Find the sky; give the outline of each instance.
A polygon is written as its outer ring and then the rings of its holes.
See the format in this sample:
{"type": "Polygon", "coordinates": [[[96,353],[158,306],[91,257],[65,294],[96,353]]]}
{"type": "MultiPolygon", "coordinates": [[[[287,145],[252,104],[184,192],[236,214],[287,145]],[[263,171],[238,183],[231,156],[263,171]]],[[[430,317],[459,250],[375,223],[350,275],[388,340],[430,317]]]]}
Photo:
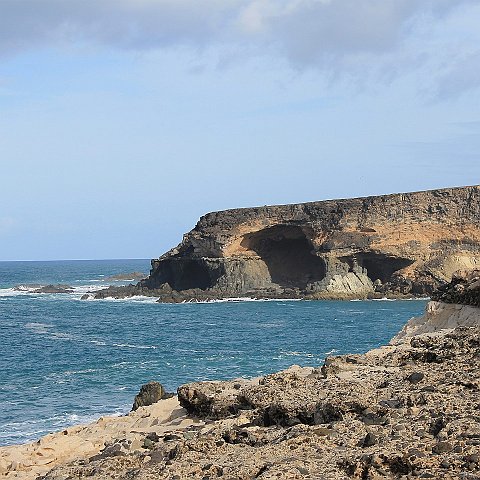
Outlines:
{"type": "Polygon", "coordinates": [[[0,0],[0,260],[102,259],[107,258],[155,258],[176,245],[201,216],[209,211],[270,204],[281,204],[480,184],[480,1],[469,0],[0,0]]]}

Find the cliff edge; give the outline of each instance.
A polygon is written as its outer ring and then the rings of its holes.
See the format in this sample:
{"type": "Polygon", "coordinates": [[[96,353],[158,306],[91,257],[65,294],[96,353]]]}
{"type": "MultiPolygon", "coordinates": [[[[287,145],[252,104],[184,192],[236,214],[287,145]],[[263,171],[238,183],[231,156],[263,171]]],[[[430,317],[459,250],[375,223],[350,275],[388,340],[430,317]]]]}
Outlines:
{"type": "Polygon", "coordinates": [[[144,294],[158,296],[160,300],[172,302],[246,296],[261,298],[362,298],[379,296],[430,295],[436,287],[450,280],[453,272],[460,269],[472,269],[480,266],[480,186],[472,186],[419,192],[276,206],[238,209],[210,213],[200,218],[194,229],[187,233],[179,245],[152,262],[151,274],[135,286],[108,289],[97,293],[95,298],[144,294]]]}

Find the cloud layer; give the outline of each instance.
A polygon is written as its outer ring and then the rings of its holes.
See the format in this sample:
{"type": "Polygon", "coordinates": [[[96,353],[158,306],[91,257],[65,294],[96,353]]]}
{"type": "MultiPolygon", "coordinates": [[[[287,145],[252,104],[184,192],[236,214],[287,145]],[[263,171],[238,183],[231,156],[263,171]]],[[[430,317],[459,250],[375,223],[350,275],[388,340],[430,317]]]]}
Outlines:
{"type": "Polygon", "coordinates": [[[146,49],[178,44],[202,45],[225,42],[273,42],[280,46],[292,59],[314,61],[323,55],[341,55],[358,52],[382,52],[394,48],[405,32],[411,19],[423,15],[441,15],[468,1],[464,0],[344,0],[202,0],[72,0],[2,0],[0,7],[0,49],[5,53],[50,43],[84,41],[92,41],[120,48],[146,49]]]}
{"type": "MultiPolygon", "coordinates": [[[[428,31],[439,25],[458,10],[474,4],[472,0],[202,0],[14,0],[2,0],[0,4],[0,54],[8,55],[43,46],[60,46],[80,44],[94,44],[119,49],[147,50],[184,45],[196,48],[242,48],[254,55],[275,55],[285,59],[296,68],[316,68],[332,74],[352,74],[371,69],[391,75],[399,63],[410,68],[420,63],[424,64],[434,57],[441,63],[441,46],[427,46],[420,40],[416,48],[406,48],[418,32],[427,32],[423,40],[428,41],[428,31]]],[[[453,69],[444,72],[446,78],[441,88],[449,92],[464,67],[457,61],[459,72],[453,69]]],[[[477,79],[470,73],[465,85],[468,89],[477,79]]]]}

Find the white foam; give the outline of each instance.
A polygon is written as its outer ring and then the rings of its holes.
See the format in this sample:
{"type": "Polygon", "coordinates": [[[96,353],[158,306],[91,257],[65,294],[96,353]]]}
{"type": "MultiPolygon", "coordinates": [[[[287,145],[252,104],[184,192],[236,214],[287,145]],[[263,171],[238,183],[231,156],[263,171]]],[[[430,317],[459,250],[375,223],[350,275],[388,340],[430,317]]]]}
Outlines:
{"type": "Polygon", "coordinates": [[[391,302],[398,301],[429,301],[431,297],[423,297],[401,298],[393,298],[381,297],[383,298],[365,299],[352,299],[349,301],[354,302],[359,302],[380,301],[387,301],[391,302]]]}
{"type": "Polygon", "coordinates": [[[92,423],[102,416],[120,416],[124,414],[128,411],[129,406],[116,407],[112,412],[111,407],[104,405],[94,412],[87,414],[72,412],[68,412],[50,417],[39,419],[34,419],[18,422],[10,422],[0,425],[0,442],[3,443],[1,439],[6,439],[9,445],[33,440],[54,430],[58,430],[75,425],[92,423]]]}
{"type": "MultiPolygon", "coordinates": [[[[122,298],[107,297],[100,299],[94,299],[97,301],[121,302],[134,303],[156,303],[158,299],[158,297],[147,296],[141,295],[138,295],[134,296],[122,298]]],[[[92,298],[88,298],[88,300],[94,300],[93,296],[92,298]]]]}
{"type": "MultiPolygon", "coordinates": [[[[7,297],[27,295],[31,294],[34,289],[33,287],[28,289],[26,288],[28,287],[20,286],[19,287],[13,288],[6,288],[0,289],[0,297],[7,297]]],[[[40,287],[36,287],[34,288],[38,288],[40,287]]]]}
{"type": "Polygon", "coordinates": [[[338,350],[337,349],[333,349],[325,353],[325,355],[331,355],[335,353],[338,353],[338,350]]]}
{"type": "Polygon", "coordinates": [[[102,371],[98,369],[85,369],[81,370],[67,370],[63,372],[56,372],[45,376],[44,378],[48,380],[59,381],[63,382],[66,378],[71,377],[77,375],[83,375],[91,373],[96,373],[100,371],[102,371]]]}
{"type": "Polygon", "coordinates": [[[34,333],[41,335],[49,334],[51,333],[48,329],[54,326],[50,324],[48,324],[31,322],[24,325],[25,328],[32,331],[34,333]]]}
{"type": "Polygon", "coordinates": [[[91,285],[85,284],[87,285],[81,285],[73,287],[73,293],[76,294],[84,294],[100,290],[102,290],[109,287],[106,285],[91,285]]]}
{"type": "Polygon", "coordinates": [[[230,298],[216,299],[202,300],[198,300],[194,298],[182,302],[179,304],[189,304],[193,303],[196,304],[225,303],[248,302],[285,302],[302,301],[302,299],[277,298],[267,299],[258,298],[252,297],[228,297],[230,298]]]}
{"type": "Polygon", "coordinates": [[[26,324],[25,323],[25,328],[36,329],[43,328],[41,329],[49,328],[53,326],[52,324],[48,324],[36,322],[31,322],[26,324]]]}
{"type": "Polygon", "coordinates": [[[281,354],[281,355],[288,356],[302,356],[310,358],[312,358],[316,356],[310,353],[294,351],[285,351],[287,352],[282,351],[281,354]]]}
{"type": "Polygon", "coordinates": [[[113,347],[124,348],[144,349],[157,349],[157,346],[149,345],[143,345],[123,344],[119,344],[115,343],[111,345],[115,346],[113,347]]]}

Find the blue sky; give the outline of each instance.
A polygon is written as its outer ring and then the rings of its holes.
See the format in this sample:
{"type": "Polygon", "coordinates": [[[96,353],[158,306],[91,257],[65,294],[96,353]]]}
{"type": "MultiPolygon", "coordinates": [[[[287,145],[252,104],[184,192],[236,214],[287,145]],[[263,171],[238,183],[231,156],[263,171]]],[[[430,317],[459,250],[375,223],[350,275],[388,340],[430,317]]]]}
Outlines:
{"type": "Polygon", "coordinates": [[[0,11],[0,260],[37,259],[154,258],[178,243],[204,212],[229,208],[350,197],[480,183],[480,3],[471,0],[91,0],[1,0],[0,11]]]}

